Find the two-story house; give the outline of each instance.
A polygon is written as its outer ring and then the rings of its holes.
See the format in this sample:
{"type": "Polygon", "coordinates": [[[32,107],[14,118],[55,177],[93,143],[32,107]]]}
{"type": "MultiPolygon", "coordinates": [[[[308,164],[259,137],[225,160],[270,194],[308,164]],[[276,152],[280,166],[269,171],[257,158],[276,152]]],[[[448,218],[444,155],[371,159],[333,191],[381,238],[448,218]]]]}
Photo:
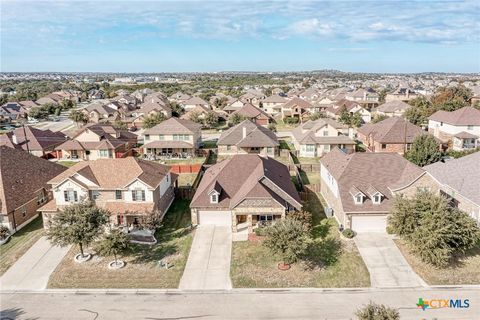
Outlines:
{"type": "Polygon", "coordinates": [[[144,217],[149,214],[154,213],[159,214],[161,218],[167,211],[174,199],[174,186],[177,176],[170,172],[170,166],[131,157],[120,159],[102,159],[91,161],[80,162],[48,181],[53,191],[53,199],[38,210],[43,214],[44,226],[48,228],[49,218],[67,206],[84,201],[92,201],[99,207],[109,211],[111,215],[109,220],[113,225],[126,226],[141,224],[144,217]]]}
{"type": "Polygon", "coordinates": [[[480,147],[480,110],[470,107],[464,107],[455,111],[449,112],[441,110],[436,112],[429,117],[428,127],[428,131],[436,137],[444,142],[451,142],[453,150],[460,150],[480,147]]]}
{"type": "Polygon", "coordinates": [[[278,152],[279,143],[276,134],[269,129],[247,119],[240,123],[223,132],[217,142],[218,150],[218,155],[252,154],[257,154],[274,157],[278,152]]]}
{"type": "Polygon", "coordinates": [[[286,103],[288,100],[278,95],[273,95],[266,98],[262,101],[263,110],[268,114],[272,116],[275,116],[281,113],[282,109],[282,105],[286,103]]]}
{"type": "Polygon", "coordinates": [[[129,131],[115,128],[111,125],[99,124],[92,124],[80,129],[72,138],[59,145],[55,148],[56,152],[56,157],[60,159],[79,160],[94,160],[104,158],[120,158],[129,155],[137,143],[137,136],[129,131]]]}
{"type": "Polygon", "coordinates": [[[149,129],[145,130],[143,137],[144,142],[143,149],[144,154],[162,155],[163,154],[186,154],[194,156],[201,143],[201,124],[199,124],[189,120],[172,117],[149,129]]]}
{"type": "Polygon", "coordinates": [[[349,130],[348,126],[339,123],[330,118],[321,118],[314,121],[310,120],[304,123],[292,130],[292,141],[300,157],[319,157],[337,147],[343,150],[347,153],[351,153],[355,151],[355,142],[349,136],[349,130]]]}
{"type": "Polygon", "coordinates": [[[339,119],[343,111],[345,110],[351,115],[358,113],[362,119],[363,123],[370,123],[372,115],[370,111],[359,103],[358,102],[344,99],[338,101],[331,106],[326,109],[326,115],[333,118],[337,120],[339,119]]]}
{"type": "Polygon", "coordinates": [[[194,109],[198,106],[202,107],[203,108],[211,109],[209,103],[202,99],[202,98],[194,96],[187,100],[180,102],[181,105],[184,109],[187,112],[194,109]]]}
{"type": "Polygon", "coordinates": [[[50,188],[47,182],[67,169],[66,167],[34,156],[24,151],[2,146],[0,149],[0,225],[8,227],[11,233],[18,231],[36,217],[39,216],[37,210],[52,198],[50,188]]]}

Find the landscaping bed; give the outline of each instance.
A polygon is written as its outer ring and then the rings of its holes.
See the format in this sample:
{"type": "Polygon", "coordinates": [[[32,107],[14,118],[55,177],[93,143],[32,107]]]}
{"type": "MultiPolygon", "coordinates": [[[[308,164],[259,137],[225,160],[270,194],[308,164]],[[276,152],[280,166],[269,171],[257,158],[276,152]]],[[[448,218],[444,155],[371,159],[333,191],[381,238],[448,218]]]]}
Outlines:
{"type": "Polygon", "coordinates": [[[407,261],[415,272],[429,285],[455,285],[480,284],[480,246],[472,250],[457,262],[446,268],[437,268],[420,260],[418,257],[411,253],[406,244],[403,240],[396,239],[395,242],[407,261]]]}
{"type": "Polygon", "coordinates": [[[302,261],[292,264],[290,270],[282,271],[278,269],[279,258],[275,256],[263,245],[261,240],[242,242],[234,242],[232,249],[231,278],[233,286],[239,288],[319,287],[370,287],[369,273],[353,241],[342,239],[338,231],[338,226],[335,220],[326,218],[321,203],[320,195],[311,194],[309,201],[305,205],[313,214],[313,233],[314,243],[302,261]]]}
{"type": "MultiPolygon", "coordinates": [[[[162,227],[154,234],[159,243],[152,245],[146,245],[134,244],[131,252],[119,258],[126,263],[125,267],[117,270],[108,269],[108,265],[114,257],[100,257],[95,254],[90,261],[83,263],[75,263],[73,257],[79,252],[77,247],[72,248],[50,277],[48,287],[53,288],[177,288],[187,260],[193,237],[190,227],[189,202],[184,200],[176,200],[166,215],[162,227]],[[171,267],[167,269],[161,266],[161,261],[170,263],[171,267]]],[[[89,248],[86,252],[92,252],[89,248]]]]}
{"type": "Polygon", "coordinates": [[[44,233],[43,226],[43,221],[40,216],[32,221],[18,232],[11,236],[7,243],[0,246],[0,276],[4,274],[10,266],[12,266],[33,244],[41,238],[44,233]]]}

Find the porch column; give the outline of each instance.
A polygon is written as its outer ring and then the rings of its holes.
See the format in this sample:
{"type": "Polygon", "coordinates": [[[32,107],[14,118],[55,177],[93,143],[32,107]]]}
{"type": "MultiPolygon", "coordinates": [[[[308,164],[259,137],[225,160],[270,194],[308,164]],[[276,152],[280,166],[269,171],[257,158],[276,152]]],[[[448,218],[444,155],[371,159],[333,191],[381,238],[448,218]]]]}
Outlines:
{"type": "Polygon", "coordinates": [[[284,220],[286,217],[286,213],[284,210],[281,215],[281,220],[284,220]]]}
{"type": "Polygon", "coordinates": [[[232,232],[237,232],[237,217],[235,213],[236,212],[232,212],[232,216],[231,214],[232,220],[232,232]]]}
{"type": "Polygon", "coordinates": [[[253,218],[251,214],[248,214],[247,217],[248,233],[252,233],[253,231],[253,218]]]}

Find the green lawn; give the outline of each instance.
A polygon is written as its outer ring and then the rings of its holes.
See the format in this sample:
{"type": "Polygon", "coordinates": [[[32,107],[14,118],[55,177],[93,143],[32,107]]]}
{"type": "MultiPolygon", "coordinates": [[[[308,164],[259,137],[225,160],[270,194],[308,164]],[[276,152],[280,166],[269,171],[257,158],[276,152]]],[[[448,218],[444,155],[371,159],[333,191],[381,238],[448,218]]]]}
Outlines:
{"type": "Polygon", "coordinates": [[[208,141],[203,141],[203,148],[206,149],[213,149],[217,147],[217,142],[215,141],[210,140],[208,141]]]}
{"type": "Polygon", "coordinates": [[[0,246],[0,276],[23,255],[44,233],[43,226],[43,222],[41,217],[38,217],[12,236],[6,244],[0,246]]]}
{"type": "Polygon", "coordinates": [[[320,174],[317,172],[308,172],[300,171],[300,174],[302,178],[302,182],[307,185],[308,184],[319,184],[320,182],[320,174]]]}
{"type": "Polygon", "coordinates": [[[312,195],[305,205],[313,214],[313,227],[312,234],[314,241],[303,260],[292,265],[289,271],[279,271],[277,265],[280,260],[271,253],[261,242],[234,242],[232,250],[231,278],[234,287],[241,288],[249,288],[253,287],[260,288],[299,287],[370,287],[370,280],[368,271],[353,241],[342,240],[337,230],[338,226],[333,218],[327,219],[323,212],[321,196],[312,195]]]}
{"type": "Polygon", "coordinates": [[[79,162],[71,161],[58,161],[57,163],[67,167],[70,167],[78,163],[79,162]]]}
{"type": "Polygon", "coordinates": [[[394,241],[406,259],[416,273],[423,278],[425,282],[430,285],[459,285],[480,284],[480,246],[478,246],[462,257],[455,263],[446,268],[436,268],[424,262],[412,253],[410,251],[404,241],[399,239],[394,241]]]}
{"type": "Polygon", "coordinates": [[[190,217],[189,202],[184,200],[175,200],[165,217],[163,225],[156,233],[157,244],[152,246],[135,244],[130,253],[121,258],[127,265],[121,270],[111,270],[107,269],[107,263],[113,260],[111,256],[106,258],[95,256],[90,261],[81,264],[73,262],[73,257],[78,252],[78,248],[72,248],[51,276],[48,284],[48,288],[177,288],[187,260],[193,237],[190,227],[191,222],[190,217]],[[157,264],[161,260],[167,261],[173,265],[169,270],[162,268],[157,264]]]}
{"type": "Polygon", "coordinates": [[[201,164],[205,162],[206,158],[204,157],[191,157],[193,158],[185,159],[176,159],[162,160],[158,160],[158,162],[163,163],[169,165],[195,164],[201,164]]]}

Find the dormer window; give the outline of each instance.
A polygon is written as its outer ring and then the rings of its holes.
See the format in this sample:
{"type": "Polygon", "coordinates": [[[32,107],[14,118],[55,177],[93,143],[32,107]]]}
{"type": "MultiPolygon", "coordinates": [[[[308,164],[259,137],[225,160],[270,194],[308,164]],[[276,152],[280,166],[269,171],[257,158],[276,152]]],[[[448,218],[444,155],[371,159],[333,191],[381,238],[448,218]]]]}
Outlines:
{"type": "Polygon", "coordinates": [[[359,193],[360,194],[357,194],[354,198],[355,204],[362,204],[363,202],[363,195],[359,193]]]}
{"type": "Polygon", "coordinates": [[[215,193],[211,195],[210,198],[210,202],[213,204],[217,204],[218,202],[218,194],[215,193]]]}
{"type": "Polygon", "coordinates": [[[374,195],[372,199],[373,203],[376,204],[380,204],[381,202],[382,197],[381,194],[378,193],[374,195]]]}

